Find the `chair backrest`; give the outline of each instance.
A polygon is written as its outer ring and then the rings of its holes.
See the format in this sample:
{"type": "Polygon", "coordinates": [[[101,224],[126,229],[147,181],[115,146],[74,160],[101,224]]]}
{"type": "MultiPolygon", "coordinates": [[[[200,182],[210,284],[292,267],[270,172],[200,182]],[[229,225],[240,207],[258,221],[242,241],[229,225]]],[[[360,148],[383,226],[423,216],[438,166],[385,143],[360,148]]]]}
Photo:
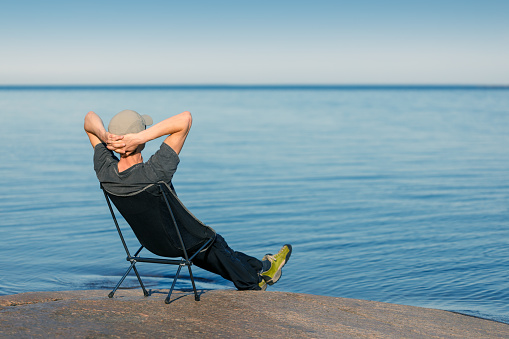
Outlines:
{"type": "Polygon", "coordinates": [[[185,257],[184,250],[181,244],[175,222],[178,226],[182,240],[188,255],[192,255],[210,239],[216,236],[215,231],[198,220],[182,203],[165,182],[150,185],[140,192],[130,196],[118,196],[104,190],[107,195],[130,226],[141,244],[148,250],[157,255],[167,257],[185,257]]]}

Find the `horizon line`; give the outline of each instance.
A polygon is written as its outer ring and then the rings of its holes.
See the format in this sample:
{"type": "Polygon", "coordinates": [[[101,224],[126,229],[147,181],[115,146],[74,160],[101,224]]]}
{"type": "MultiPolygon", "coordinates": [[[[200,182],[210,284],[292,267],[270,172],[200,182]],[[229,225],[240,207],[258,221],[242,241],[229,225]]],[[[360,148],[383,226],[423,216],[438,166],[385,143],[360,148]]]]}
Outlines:
{"type": "Polygon", "coordinates": [[[262,89],[289,89],[328,89],[332,90],[337,89],[349,90],[384,89],[452,89],[509,89],[509,84],[320,84],[315,84],[18,84],[14,85],[0,84],[0,90],[108,90],[106,89],[137,90],[172,89],[179,90],[189,89],[202,90],[212,89],[221,90],[246,89],[251,90],[262,89]]]}

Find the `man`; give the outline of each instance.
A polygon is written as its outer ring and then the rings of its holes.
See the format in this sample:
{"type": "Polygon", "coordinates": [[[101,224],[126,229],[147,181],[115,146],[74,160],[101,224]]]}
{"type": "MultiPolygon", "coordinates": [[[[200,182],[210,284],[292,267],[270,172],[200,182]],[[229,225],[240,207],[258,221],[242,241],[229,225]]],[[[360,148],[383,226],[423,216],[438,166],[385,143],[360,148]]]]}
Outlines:
{"type": "MultiPolygon", "coordinates": [[[[133,110],[125,110],[112,117],[107,132],[100,117],[92,111],[85,116],[84,128],[94,149],[94,168],[99,180],[107,191],[119,195],[128,195],[138,192],[148,185],[164,181],[170,186],[172,178],[179,162],[179,156],[192,124],[192,115],[188,112],[184,112],[162,121],[147,129],[153,123],[151,117],[146,115],[142,116],[133,110]],[[146,142],[163,136],[167,136],[159,149],[147,162],[143,162],[142,152],[146,142]],[[115,156],[113,151],[120,155],[120,160],[115,156]]],[[[224,278],[233,282],[238,290],[265,290],[268,285],[272,285],[280,279],[282,268],[290,258],[292,249],[291,245],[284,245],[276,255],[267,254],[260,260],[240,252],[233,251],[218,233],[215,242],[204,252],[198,254],[192,261],[195,265],[209,271],[220,275],[224,278]]]]}

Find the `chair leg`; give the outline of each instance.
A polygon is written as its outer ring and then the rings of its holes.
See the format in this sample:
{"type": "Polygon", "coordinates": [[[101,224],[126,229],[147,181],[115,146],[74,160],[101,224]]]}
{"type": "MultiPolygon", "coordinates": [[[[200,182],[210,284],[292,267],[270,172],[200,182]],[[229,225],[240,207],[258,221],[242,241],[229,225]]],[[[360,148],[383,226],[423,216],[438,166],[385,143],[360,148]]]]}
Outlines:
{"type": "Polygon", "coordinates": [[[145,297],[149,296],[149,294],[146,290],[139,274],[136,267],[133,264],[133,268],[136,275],[141,286],[145,297]]]}
{"type": "Polygon", "coordinates": [[[175,286],[177,280],[179,276],[182,266],[179,265],[178,269],[177,270],[176,274],[169,292],[167,298],[165,299],[165,303],[168,304],[170,303],[170,300],[172,292],[175,286]]]}
{"type": "Polygon", "coordinates": [[[189,272],[192,285],[194,292],[195,297],[195,301],[200,301],[200,296],[198,295],[194,280],[194,278],[192,272],[191,267],[192,266],[188,265],[189,272]]]}
{"type": "Polygon", "coordinates": [[[126,277],[134,266],[135,264],[135,262],[132,262],[130,266],[125,273],[121,279],[117,284],[115,287],[108,295],[109,298],[113,298],[114,295],[117,290],[122,283],[125,279],[126,277]]]}

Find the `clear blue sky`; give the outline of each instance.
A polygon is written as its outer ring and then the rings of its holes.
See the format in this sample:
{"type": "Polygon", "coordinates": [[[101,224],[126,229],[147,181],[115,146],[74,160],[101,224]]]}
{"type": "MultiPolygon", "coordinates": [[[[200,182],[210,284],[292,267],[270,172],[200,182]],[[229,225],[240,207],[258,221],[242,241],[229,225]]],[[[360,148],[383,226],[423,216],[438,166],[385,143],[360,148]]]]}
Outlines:
{"type": "Polygon", "coordinates": [[[223,1],[219,0],[199,1],[104,0],[72,1],[16,1],[2,1],[0,13],[0,84],[509,84],[509,0],[378,1],[374,0],[328,1],[223,1]]]}

